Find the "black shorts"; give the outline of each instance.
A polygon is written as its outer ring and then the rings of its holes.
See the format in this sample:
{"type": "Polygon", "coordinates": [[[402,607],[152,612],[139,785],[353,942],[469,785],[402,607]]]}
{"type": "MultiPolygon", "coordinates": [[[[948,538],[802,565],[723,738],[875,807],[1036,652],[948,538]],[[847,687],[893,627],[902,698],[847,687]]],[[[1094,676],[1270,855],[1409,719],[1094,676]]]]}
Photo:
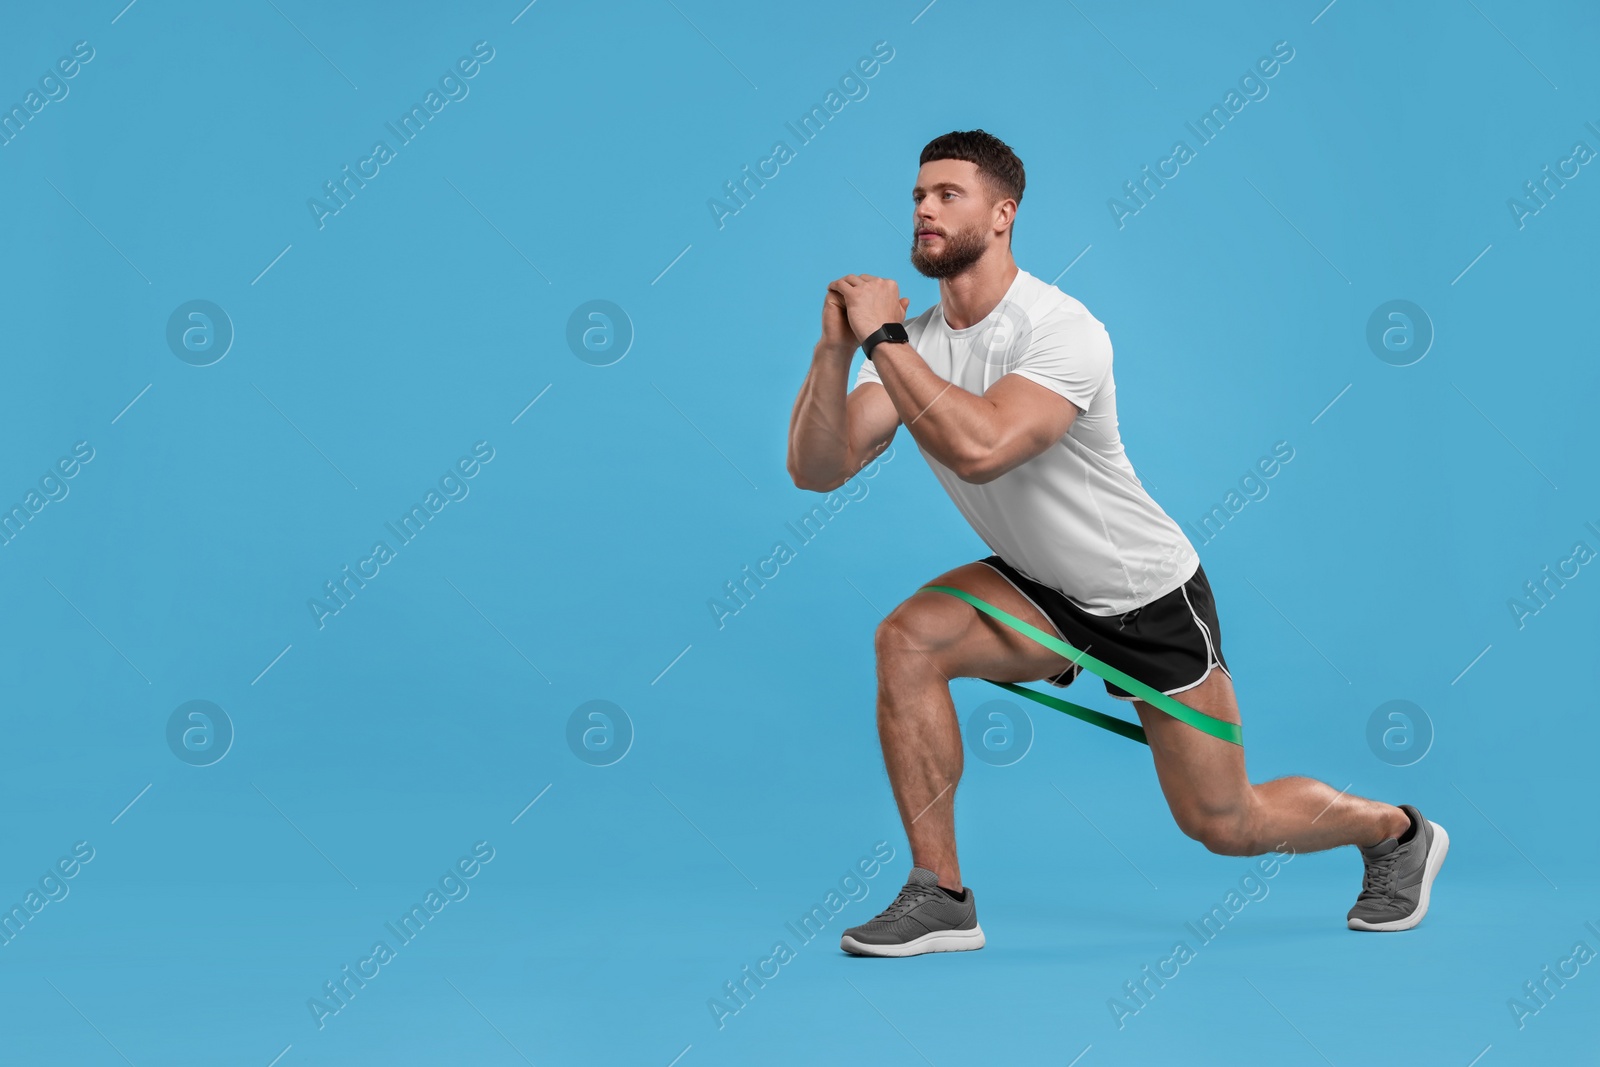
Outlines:
{"type": "MultiPolygon", "coordinates": [[[[1222,655],[1219,626],[1213,595],[1202,566],[1185,584],[1139,609],[1120,615],[1094,615],[1075,606],[1060,591],[1028,578],[995,554],[979,561],[998,571],[1053,624],[1059,637],[1070,645],[1170,696],[1201,684],[1216,666],[1232,679],[1222,655]]],[[[1083,669],[1074,663],[1048,682],[1065,688],[1083,669]]],[[[1137,698],[1108,680],[1104,682],[1108,694],[1130,702],[1137,698]]]]}

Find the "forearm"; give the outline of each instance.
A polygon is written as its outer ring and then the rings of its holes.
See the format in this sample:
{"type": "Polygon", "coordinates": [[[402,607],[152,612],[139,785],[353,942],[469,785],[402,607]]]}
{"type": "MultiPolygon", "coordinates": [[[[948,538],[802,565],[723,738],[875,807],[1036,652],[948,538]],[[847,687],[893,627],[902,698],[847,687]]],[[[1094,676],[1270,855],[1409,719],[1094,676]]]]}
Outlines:
{"type": "Polygon", "coordinates": [[[832,488],[848,468],[849,452],[846,398],[850,359],[819,344],[814,350],[811,367],[800,389],[791,417],[788,447],[788,470],[796,485],[802,488],[832,488]]]}
{"type": "Polygon", "coordinates": [[[926,451],[965,480],[977,480],[977,474],[994,451],[1001,434],[996,404],[940,378],[908,343],[883,343],[874,348],[874,365],[905,426],[926,451]]]}

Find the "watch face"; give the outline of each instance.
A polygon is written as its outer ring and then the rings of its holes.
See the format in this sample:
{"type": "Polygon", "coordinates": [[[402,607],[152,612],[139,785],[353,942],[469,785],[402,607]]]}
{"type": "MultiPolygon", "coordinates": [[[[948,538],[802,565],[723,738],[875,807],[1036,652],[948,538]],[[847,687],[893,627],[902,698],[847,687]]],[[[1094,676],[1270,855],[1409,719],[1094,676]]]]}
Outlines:
{"type": "Polygon", "coordinates": [[[874,349],[879,345],[885,343],[909,343],[909,336],[903,323],[885,323],[867,340],[864,350],[868,358],[872,357],[874,349]]]}

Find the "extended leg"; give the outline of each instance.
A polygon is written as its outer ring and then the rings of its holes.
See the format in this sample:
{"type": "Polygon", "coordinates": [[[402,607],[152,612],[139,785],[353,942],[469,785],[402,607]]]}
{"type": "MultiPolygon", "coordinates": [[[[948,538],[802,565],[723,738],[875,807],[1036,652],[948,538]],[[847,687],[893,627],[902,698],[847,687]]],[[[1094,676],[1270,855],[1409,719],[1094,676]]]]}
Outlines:
{"type": "MultiPolygon", "coordinates": [[[[1396,806],[1347,794],[1309,777],[1283,777],[1254,786],[1247,780],[1243,749],[1185,725],[1141,700],[1133,702],[1145,729],[1163,792],[1181,830],[1216,854],[1247,856],[1277,849],[1311,853],[1349,844],[1369,846],[1404,833],[1411,824],[1407,814],[1396,806]]],[[[1234,723],[1241,722],[1230,678],[1215,668],[1205,682],[1174,697],[1181,703],[1234,723]]]]}

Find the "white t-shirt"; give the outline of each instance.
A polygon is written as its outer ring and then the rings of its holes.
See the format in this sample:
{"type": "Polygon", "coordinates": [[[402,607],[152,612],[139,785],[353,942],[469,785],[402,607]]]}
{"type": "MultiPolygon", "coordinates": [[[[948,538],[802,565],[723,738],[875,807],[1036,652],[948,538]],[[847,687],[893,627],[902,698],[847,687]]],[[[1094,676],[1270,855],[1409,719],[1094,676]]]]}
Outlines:
{"type": "MultiPolygon", "coordinates": [[[[1184,584],[1199,567],[1199,556],[1183,532],[1145,490],[1124,452],[1118,431],[1111,345],[1105,327],[1078,301],[1020,268],[1004,298],[985,319],[961,331],[949,328],[939,302],[906,323],[911,345],[937,376],[980,396],[1006,373],[1017,373],[1071,400],[1081,410],[1066,434],[1039,455],[985,484],[966,483],[918,444],[919,450],[964,517],[991,550],[1026,576],[1058,590],[1082,610],[1099,615],[1120,615],[1149,603],[1184,584]]],[[[854,385],[882,381],[871,360],[863,360],[854,385]]]]}

